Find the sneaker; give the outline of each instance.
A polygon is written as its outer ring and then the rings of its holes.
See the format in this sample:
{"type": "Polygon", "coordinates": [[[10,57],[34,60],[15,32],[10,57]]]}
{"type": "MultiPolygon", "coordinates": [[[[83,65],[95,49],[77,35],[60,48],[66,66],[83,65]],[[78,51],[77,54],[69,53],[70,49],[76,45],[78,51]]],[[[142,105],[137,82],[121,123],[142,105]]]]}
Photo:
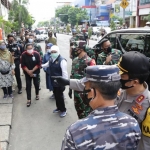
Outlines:
{"type": "Polygon", "coordinates": [[[50,98],[51,99],[55,99],[54,93],[50,98]]]}
{"type": "Polygon", "coordinates": [[[13,99],[14,98],[12,93],[11,95],[10,93],[9,97],[13,99]]]}
{"type": "Polygon", "coordinates": [[[22,94],[22,90],[18,90],[18,94],[22,94]]]}
{"type": "Polygon", "coordinates": [[[55,113],[59,113],[61,111],[57,109],[56,109],[52,112],[55,113]]]}
{"type": "Polygon", "coordinates": [[[7,99],[8,95],[6,93],[3,97],[3,99],[7,99]]]}
{"type": "Polygon", "coordinates": [[[60,115],[61,118],[66,116],[67,112],[68,111],[63,111],[65,112],[61,112],[60,115]]]}

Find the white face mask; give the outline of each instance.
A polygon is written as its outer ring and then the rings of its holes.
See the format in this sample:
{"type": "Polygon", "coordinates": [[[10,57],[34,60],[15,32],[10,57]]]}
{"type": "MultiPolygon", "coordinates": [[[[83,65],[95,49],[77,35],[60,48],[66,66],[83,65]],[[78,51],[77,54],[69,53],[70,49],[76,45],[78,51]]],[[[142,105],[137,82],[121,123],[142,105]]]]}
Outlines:
{"type": "Polygon", "coordinates": [[[48,51],[50,54],[51,50],[52,49],[47,49],[47,53],[48,51]]]}
{"type": "Polygon", "coordinates": [[[27,53],[32,54],[33,53],[33,49],[29,50],[27,50],[27,53]]]}
{"type": "Polygon", "coordinates": [[[32,43],[33,41],[33,39],[28,39],[29,43],[32,43]]]}

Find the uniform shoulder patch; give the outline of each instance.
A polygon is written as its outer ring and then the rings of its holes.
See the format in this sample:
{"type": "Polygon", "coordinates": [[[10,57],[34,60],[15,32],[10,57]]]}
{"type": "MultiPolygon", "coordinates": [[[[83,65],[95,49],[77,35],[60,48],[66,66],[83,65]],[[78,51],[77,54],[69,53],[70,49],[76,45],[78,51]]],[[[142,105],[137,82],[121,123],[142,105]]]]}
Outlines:
{"type": "Polygon", "coordinates": [[[137,103],[141,103],[144,99],[145,98],[144,95],[140,95],[136,100],[137,103]]]}

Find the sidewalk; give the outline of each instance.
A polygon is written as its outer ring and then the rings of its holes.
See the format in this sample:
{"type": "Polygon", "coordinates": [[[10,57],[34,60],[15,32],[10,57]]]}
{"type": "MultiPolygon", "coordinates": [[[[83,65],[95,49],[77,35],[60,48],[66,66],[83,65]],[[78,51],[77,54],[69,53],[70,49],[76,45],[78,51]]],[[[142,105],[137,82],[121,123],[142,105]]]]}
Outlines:
{"type": "Polygon", "coordinates": [[[13,104],[13,100],[10,98],[4,100],[3,98],[2,100],[3,94],[1,89],[0,92],[0,97],[1,95],[0,100],[0,140],[1,148],[2,150],[6,150],[8,149],[9,139],[10,130],[12,126],[12,118],[13,104]]]}

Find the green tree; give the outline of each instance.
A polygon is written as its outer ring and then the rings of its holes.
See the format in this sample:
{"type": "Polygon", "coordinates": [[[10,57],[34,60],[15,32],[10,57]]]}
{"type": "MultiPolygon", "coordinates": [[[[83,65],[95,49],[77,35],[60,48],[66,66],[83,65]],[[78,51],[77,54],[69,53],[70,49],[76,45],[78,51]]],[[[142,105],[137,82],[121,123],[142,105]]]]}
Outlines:
{"type": "Polygon", "coordinates": [[[113,16],[111,19],[110,25],[111,29],[111,30],[115,30],[116,28],[116,23],[115,25],[114,21],[119,21],[119,25],[122,26],[123,24],[123,19],[117,16],[113,16]]]}
{"type": "Polygon", "coordinates": [[[68,23],[66,27],[66,31],[69,35],[69,32],[71,32],[69,24],[68,23]]]}
{"type": "Polygon", "coordinates": [[[49,21],[43,21],[39,22],[37,26],[40,27],[49,27],[49,23],[50,25],[49,21]]]}
{"type": "Polygon", "coordinates": [[[56,13],[55,17],[59,17],[61,21],[65,23],[66,25],[68,22],[68,12],[71,7],[72,9],[72,6],[63,6],[63,7],[56,9],[55,15],[56,13]]]}
{"type": "Polygon", "coordinates": [[[145,19],[143,20],[150,21],[150,12],[147,17],[146,15],[144,18],[145,19]]]}
{"type": "Polygon", "coordinates": [[[4,20],[2,16],[0,18],[0,27],[3,28],[6,34],[10,32],[11,32],[11,27],[12,29],[13,25],[11,22],[4,20]]]}
{"type": "Polygon", "coordinates": [[[92,35],[92,27],[89,27],[88,29],[88,33],[89,39],[92,35]]]}
{"type": "Polygon", "coordinates": [[[9,13],[9,20],[13,23],[15,27],[13,28],[18,29],[20,29],[22,24],[23,22],[25,26],[26,27],[31,27],[32,25],[32,23],[33,25],[35,21],[34,19],[29,13],[27,7],[26,7],[29,1],[27,0],[13,0],[11,4],[11,9],[9,13]]]}
{"type": "Polygon", "coordinates": [[[85,9],[74,7],[73,7],[69,9],[68,14],[68,18],[70,19],[68,19],[70,24],[74,25],[73,26],[77,24],[82,20],[86,20],[89,19],[87,12],[85,9]]]}
{"type": "Polygon", "coordinates": [[[65,23],[66,24],[70,23],[70,24],[74,26],[74,25],[78,24],[81,20],[85,20],[89,19],[88,14],[86,10],[86,9],[79,8],[70,6],[64,6],[62,7],[58,9],[57,8],[55,13],[57,18],[58,17],[59,17],[61,21],[65,23]]]}

